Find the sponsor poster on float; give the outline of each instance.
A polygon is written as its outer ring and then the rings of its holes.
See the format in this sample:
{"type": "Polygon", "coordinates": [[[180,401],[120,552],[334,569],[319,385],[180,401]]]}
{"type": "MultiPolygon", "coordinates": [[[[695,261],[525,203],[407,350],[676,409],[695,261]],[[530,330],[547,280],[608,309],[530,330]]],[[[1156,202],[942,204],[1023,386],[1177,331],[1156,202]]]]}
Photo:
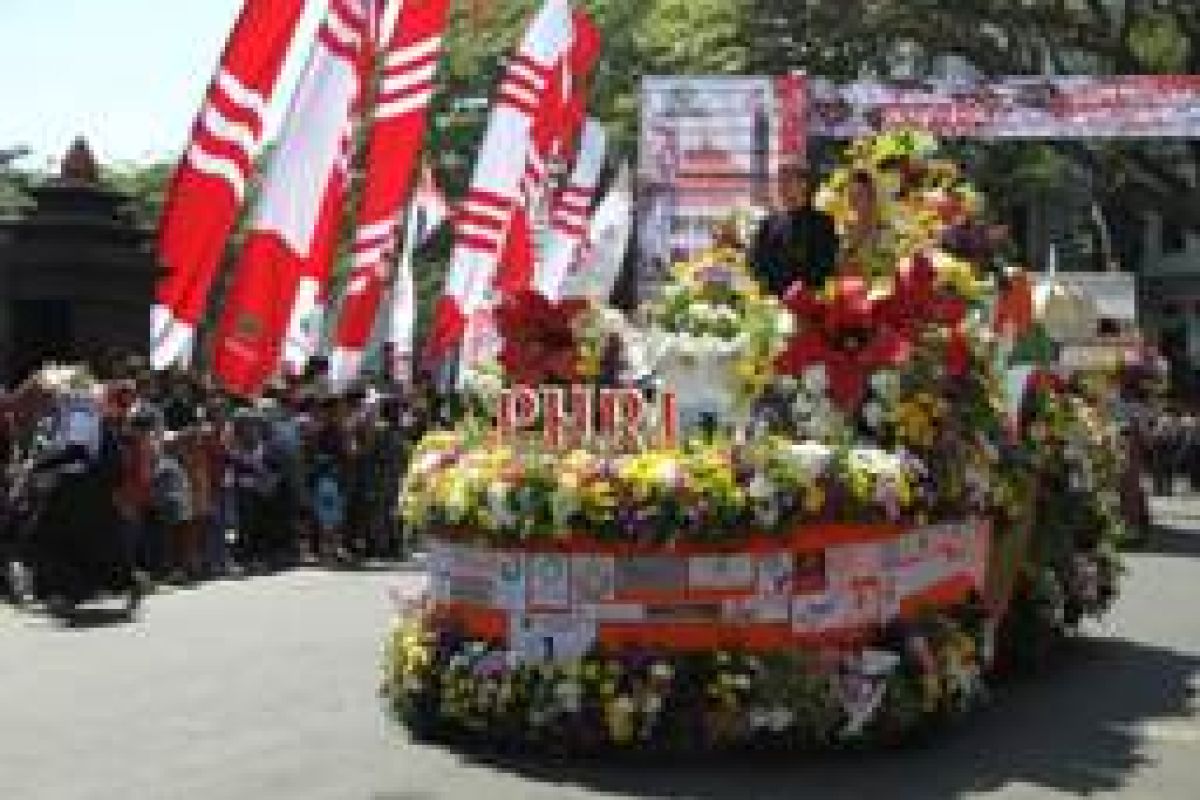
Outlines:
{"type": "Polygon", "coordinates": [[[732,550],[694,547],[668,552],[632,552],[626,547],[591,542],[548,552],[499,550],[435,541],[431,549],[432,601],[438,613],[458,621],[472,635],[506,640],[511,658],[519,662],[577,658],[595,645],[633,642],[671,647],[716,646],[741,638],[774,645],[798,641],[829,640],[919,614],[926,608],[952,605],[986,592],[991,528],[986,520],[971,520],[898,531],[884,525],[801,530],[790,540],[757,539],[732,550]]]}

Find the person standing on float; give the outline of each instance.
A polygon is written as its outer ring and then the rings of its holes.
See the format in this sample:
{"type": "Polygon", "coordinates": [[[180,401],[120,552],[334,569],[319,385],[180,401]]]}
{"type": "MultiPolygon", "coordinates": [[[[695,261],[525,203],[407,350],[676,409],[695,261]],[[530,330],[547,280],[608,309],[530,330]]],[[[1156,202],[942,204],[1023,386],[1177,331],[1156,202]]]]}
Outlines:
{"type": "Polygon", "coordinates": [[[807,286],[819,288],[833,275],[839,250],[839,242],[833,217],[813,206],[815,186],[807,170],[798,164],[785,167],[780,180],[781,208],[768,215],[759,226],[751,246],[750,259],[754,274],[769,293],[782,297],[794,282],[801,281],[807,286]]]}
{"type": "Polygon", "coordinates": [[[848,187],[848,204],[851,212],[843,236],[841,253],[837,269],[838,276],[868,278],[874,273],[872,266],[884,251],[883,244],[883,228],[876,185],[870,173],[861,170],[852,173],[848,187]]]}

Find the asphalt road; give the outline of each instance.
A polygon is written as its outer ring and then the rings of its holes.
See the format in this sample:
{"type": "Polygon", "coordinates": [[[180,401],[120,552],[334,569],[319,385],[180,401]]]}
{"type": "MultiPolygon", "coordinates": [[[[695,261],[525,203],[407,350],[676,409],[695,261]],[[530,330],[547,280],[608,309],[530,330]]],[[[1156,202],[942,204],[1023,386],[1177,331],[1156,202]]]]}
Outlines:
{"type": "Polygon", "coordinates": [[[1124,598],[1103,627],[1092,629],[1051,675],[1003,689],[993,706],[952,730],[900,752],[809,756],[785,763],[749,764],[730,761],[667,767],[497,763],[410,743],[384,719],[375,696],[379,646],[393,607],[388,590],[414,591],[421,581],[416,572],[326,573],[309,571],[210,586],[150,597],[139,622],[68,629],[0,606],[0,797],[27,800],[140,800],[250,798],[301,800],[379,800],[593,798],[696,798],[700,800],[875,798],[1047,798],[1081,796],[1195,800],[1200,794],[1200,618],[1200,500],[1158,504],[1161,531],[1145,552],[1132,557],[1124,598]]]}

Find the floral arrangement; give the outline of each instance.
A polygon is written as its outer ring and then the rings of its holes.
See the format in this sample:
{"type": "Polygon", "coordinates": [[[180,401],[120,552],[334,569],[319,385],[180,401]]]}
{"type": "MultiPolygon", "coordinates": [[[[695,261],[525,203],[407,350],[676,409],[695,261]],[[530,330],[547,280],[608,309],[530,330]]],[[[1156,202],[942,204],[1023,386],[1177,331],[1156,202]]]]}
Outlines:
{"type": "Polygon", "coordinates": [[[577,332],[579,321],[588,304],[580,300],[549,301],[537,291],[526,290],[505,297],[496,311],[496,324],[504,342],[498,360],[511,383],[533,386],[550,383],[568,383],[577,381],[589,374],[588,362],[581,353],[577,332]]]}
{"type": "Polygon", "coordinates": [[[734,248],[717,248],[673,268],[671,281],[664,287],[660,298],[644,306],[642,313],[650,332],[650,348],[654,350],[656,363],[673,355],[700,363],[728,357],[740,400],[749,401],[759,396],[769,380],[771,365],[791,330],[791,318],[775,298],[763,292],[750,273],[743,254],[734,248]]]}
{"type": "Polygon", "coordinates": [[[1099,617],[1112,605],[1121,568],[1118,549],[1125,533],[1119,510],[1119,456],[1121,446],[1116,428],[1082,390],[1044,374],[1034,381],[1026,401],[1024,430],[1028,448],[1036,455],[1040,489],[1037,498],[1037,534],[1031,544],[1030,569],[1040,574],[1029,577],[1057,584],[1056,601],[1062,604],[1050,616],[1064,626],[1073,627],[1084,617],[1099,617]]]}
{"type": "Polygon", "coordinates": [[[995,231],[979,223],[980,200],[924,134],[900,133],[858,141],[819,198],[843,228],[854,224],[850,185],[865,171],[879,194],[880,235],[868,268],[820,288],[795,286],[782,303],[761,292],[736,248],[720,247],[676,267],[660,298],[643,308],[641,329],[611,310],[558,306],[532,299],[500,320],[511,346],[502,360],[510,381],[562,383],[590,374],[616,335],[622,338],[629,359],[659,373],[686,404],[711,405],[730,377],[737,400],[720,410],[742,429],[730,438],[710,429],[676,447],[618,453],[595,450],[553,452],[499,444],[469,426],[429,435],[416,449],[399,503],[406,522],[439,538],[519,550],[521,545],[574,539],[669,548],[678,543],[743,545],[763,536],[794,536],[816,523],[897,524],[905,528],[974,517],[990,521],[987,601],[1013,590],[1005,621],[973,601],[887,625],[853,646],[690,652],[679,648],[607,650],[598,645],[582,657],[527,663],[499,642],[469,638],[432,607],[407,615],[388,640],[383,693],[393,711],[413,729],[577,751],[784,747],[898,739],[926,722],[968,709],[980,700],[997,650],[1008,664],[1110,607],[1120,575],[1116,432],[1085,390],[1040,373],[1020,399],[1009,381],[1005,335],[1027,328],[1024,308],[990,309],[984,275],[996,250],[995,231]]]}
{"type": "Polygon", "coordinates": [[[986,696],[982,674],[990,645],[979,614],[968,607],[956,615],[936,614],[915,623],[894,625],[870,648],[762,653],[727,650],[691,653],[641,651],[594,652],[574,661],[510,666],[506,650],[488,642],[466,639],[451,631],[431,625],[419,614],[407,617],[393,632],[385,649],[382,695],[394,713],[423,736],[478,736],[520,747],[530,744],[563,752],[638,751],[692,753],[715,749],[791,749],[807,746],[899,741],[919,726],[970,710],[986,696]]]}
{"type": "Polygon", "coordinates": [[[847,148],[841,168],[833,172],[816,196],[816,205],[831,215],[843,234],[857,223],[851,196],[852,183],[865,176],[874,191],[878,210],[879,240],[863,266],[865,275],[878,277],[892,274],[900,263],[920,252],[937,249],[963,257],[968,261],[980,261],[991,254],[1001,241],[994,229],[976,222],[982,209],[982,198],[962,177],[958,166],[952,161],[936,158],[938,144],[935,138],[923,132],[898,131],[858,140],[847,148]]]}
{"type": "Polygon", "coordinates": [[[737,541],[753,535],[788,534],[802,524],[820,522],[924,522],[949,514],[965,515],[991,513],[997,496],[988,491],[988,461],[968,465],[979,472],[977,491],[958,491],[959,483],[943,482],[958,492],[951,497],[942,490],[923,461],[908,449],[891,452],[868,446],[835,447],[768,436],[743,445],[693,442],[687,448],[617,455],[580,450],[565,454],[499,447],[471,449],[460,435],[437,433],[418,445],[400,503],[405,520],[418,529],[472,536],[499,543],[582,536],[600,540],[645,543],[684,541],[737,541]]]}

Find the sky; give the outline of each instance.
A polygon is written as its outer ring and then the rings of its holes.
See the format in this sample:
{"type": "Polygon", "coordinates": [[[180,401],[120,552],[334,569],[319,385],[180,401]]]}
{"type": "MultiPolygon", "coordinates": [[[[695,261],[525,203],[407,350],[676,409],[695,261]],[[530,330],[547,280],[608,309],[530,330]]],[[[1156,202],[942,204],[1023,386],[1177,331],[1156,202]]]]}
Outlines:
{"type": "MultiPolygon", "coordinates": [[[[243,0],[0,0],[0,150],[24,144],[34,150],[24,166],[39,167],[54,165],[77,135],[85,135],[101,163],[173,159],[182,150],[227,38],[241,8],[243,0]]],[[[282,85],[295,82],[326,1],[309,0],[300,41],[290,54],[282,85]]],[[[285,103],[274,103],[267,130],[276,129],[285,103]]]]}

